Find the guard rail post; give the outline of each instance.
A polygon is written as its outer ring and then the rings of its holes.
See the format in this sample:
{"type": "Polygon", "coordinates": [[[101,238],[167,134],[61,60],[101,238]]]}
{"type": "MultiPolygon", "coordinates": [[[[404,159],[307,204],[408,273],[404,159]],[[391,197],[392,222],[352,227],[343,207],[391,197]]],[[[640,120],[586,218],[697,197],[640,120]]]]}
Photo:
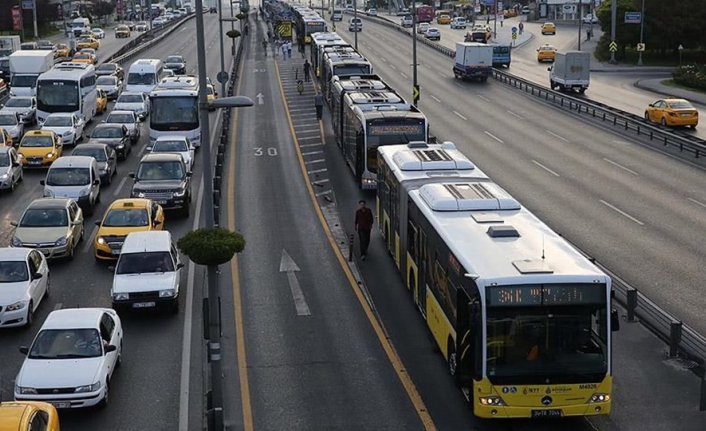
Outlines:
{"type": "Polygon", "coordinates": [[[677,357],[679,345],[681,341],[682,335],[682,322],[680,321],[672,320],[670,324],[669,354],[669,358],[673,358],[677,357]]]}
{"type": "Polygon", "coordinates": [[[635,316],[635,311],[637,307],[638,303],[638,293],[637,289],[633,288],[634,287],[629,286],[626,291],[627,303],[627,321],[632,323],[636,321],[635,316]]]}

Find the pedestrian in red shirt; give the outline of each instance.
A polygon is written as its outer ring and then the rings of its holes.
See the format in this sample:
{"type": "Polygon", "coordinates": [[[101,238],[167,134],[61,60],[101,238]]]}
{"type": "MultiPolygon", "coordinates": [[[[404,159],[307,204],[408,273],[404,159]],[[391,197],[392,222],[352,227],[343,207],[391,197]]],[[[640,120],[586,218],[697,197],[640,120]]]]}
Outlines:
{"type": "Polygon", "coordinates": [[[355,217],[355,228],[359,236],[361,257],[362,261],[366,259],[367,251],[370,241],[370,235],[373,225],[374,220],[372,212],[366,205],[365,200],[359,200],[359,208],[356,212],[355,217]]]}

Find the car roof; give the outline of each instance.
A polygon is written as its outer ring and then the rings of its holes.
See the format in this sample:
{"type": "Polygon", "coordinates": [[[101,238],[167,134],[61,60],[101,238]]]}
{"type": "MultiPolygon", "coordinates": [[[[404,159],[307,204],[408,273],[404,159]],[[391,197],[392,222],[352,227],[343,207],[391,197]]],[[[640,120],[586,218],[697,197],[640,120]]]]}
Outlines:
{"type": "Polygon", "coordinates": [[[123,244],[121,251],[121,256],[126,254],[133,253],[149,252],[170,251],[172,243],[171,242],[171,235],[169,231],[163,230],[161,231],[148,231],[132,232],[128,234],[123,244]]]}
{"type": "Polygon", "coordinates": [[[90,166],[94,162],[94,158],[89,156],[72,155],[61,157],[52,163],[50,169],[64,167],[86,167],[90,166]]]}
{"type": "Polygon", "coordinates": [[[130,91],[125,91],[120,93],[120,96],[127,95],[138,95],[142,96],[144,94],[140,92],[130,91]]]}
{"type": "Polygon", "coordinates": [[[26,132],[23,138],[29,136],[54,136],[55,134],[53,131],[49,130],[34,130],[26,132]]]}
{"type": "Polygon", "coordinates": [[[91,143],[87,143],[76,146],[72,151],[72,154],[78,150],[81,149],[96,149],[94,148],[106,149],[110,147],[106,144],[98,142],[93,142],[91,143]]]}
{"type": "Polygon", "coordinates": [[[33,201],[29,204],[27,208],[34,208],[32,209],[41,208],[64,208],[68,206],[72,199],[68,198],[38,198],[33,201]]]}
{"type": "Polygon", "coordinates": [[[99,328],[100,319],[105,312],[108,312],[108,309],[102,308],[67,308],[53,311],[49,314],[40,330],[61,329],[99,328]]]}
{"type": "Polygon", "coordinates": [[[152,200],[143,198],[125,198],[123,199],[117,199],[111,203],[108,209],[109,210],[125,208],[148,208],[152,200]]]}
{"type": "Polygon", "coordinates": [[[667,98],[662,100],[668,103],[681,102],[685,102],[690,103],[688,100],[680,98],[667,98]]]}
{"type": "Polygon", "coordinates": [[[0,261],[14,261],[25,260],[27,256],[33,249],[28,248],[16,247],[4,247],[0,249],[0,261]]]}
{"type": "Polygon", "coordinates": [[[177,160],[179,161],[183,161],[182,155],[175,153],[148,153],[143,156],[140,163],[145,162],[173,161],[177,160]]]}
{"type": "Polygon", "coordinates": [[[4,154],[5,153],[9,153],[10,150],[14,148],[15,147],[5,146],[0,146],[0,153],[4,154]]]}

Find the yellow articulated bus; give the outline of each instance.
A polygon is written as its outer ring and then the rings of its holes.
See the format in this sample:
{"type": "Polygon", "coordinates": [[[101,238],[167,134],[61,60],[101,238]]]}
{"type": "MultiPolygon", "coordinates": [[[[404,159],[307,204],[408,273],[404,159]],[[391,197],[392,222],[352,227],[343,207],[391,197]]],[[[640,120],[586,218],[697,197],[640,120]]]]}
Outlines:
{"type": "Polygon", "coordinates": [[[446,361],[454,382],[462,389],[476,416],[483,418],[542,418],[609,414],[611,409],[612,378],[611,357],[611,331],[618,329],[617,313],[611,311],[611,279],[496,184],[479,172],[462,172],[463,163],[449,150],[442,147],[435,155],[405,146],[407,154],[392,154],[392,147],[379,148],[378,213],[382,218],[380,225],[390,252],[394,255],[411,296],[417,305],[446,361]],[[446,154],[458,165],[455,170],[448,159],[446,169],[414,171],[400,169],[405,159],[411,166],[415,150],[417,158],[431,166],[446,154]],[[417,186],[408,186],[407,181],[417,181],[417,186]]]}

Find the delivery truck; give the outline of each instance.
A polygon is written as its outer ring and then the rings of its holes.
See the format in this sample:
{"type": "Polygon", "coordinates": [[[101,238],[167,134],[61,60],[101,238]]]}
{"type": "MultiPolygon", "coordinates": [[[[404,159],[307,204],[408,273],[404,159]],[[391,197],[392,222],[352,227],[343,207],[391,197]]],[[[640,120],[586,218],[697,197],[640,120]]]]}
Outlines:
{"type": "Polygon", "coordinates": [[[550,85],[551,89],[558,89],[562,91],[577,91],[582,94],[588,89],[590,81],[590,52],[584,51],[569,51],[565,53],[556,53],[554,64],[548,68],[550,79],[550,85]]]}
{"type": "Polygon", "coordinates": [[[493,46],[481,43],[473,42],[456,42],[455,63],[453,69],[455,78],[460,79],[473,79],[485,82],[492,73],[493,59],[493,46]]]}
{"type": "Polygon", "coordinates": [[[54,65],[54,52],[44,50],[30,51],[24,51],[20,50],[15,52],[9,56],[10,77],[10,93],[14,96],[36,96],[36,82],[39,75],[51,69],[54,65]]]}

